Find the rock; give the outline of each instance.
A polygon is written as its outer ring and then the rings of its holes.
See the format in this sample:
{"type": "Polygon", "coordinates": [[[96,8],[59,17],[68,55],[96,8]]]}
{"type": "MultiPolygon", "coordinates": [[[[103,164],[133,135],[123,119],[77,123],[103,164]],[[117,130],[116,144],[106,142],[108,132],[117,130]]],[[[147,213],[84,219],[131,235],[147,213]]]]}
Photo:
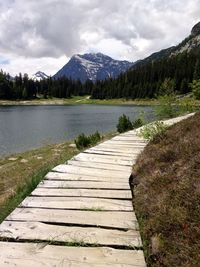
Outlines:
{"type": "Polygon", "coordinates": [[[76,145],[72,143],[72,144],[69,145],[69,147],[76,148],[76,145]]]}
{"type": "Polygon", "coordinates": [[[29,161],[25,159],[23,159],[19,162],[23,163],[27,163],[29,161]]]}
{"type": "Polygon", "coordinates": [[[195,25],[194,26],[192,29],[191,33],[192,35],[196,35],[200,34],[200,22],[199,22],[195,25]]]}
{"type": "Polygon", "coordinates": [[[10,161],[16,161],[18,159],[16,158],[12,157],[7,159],[10,161]]]}

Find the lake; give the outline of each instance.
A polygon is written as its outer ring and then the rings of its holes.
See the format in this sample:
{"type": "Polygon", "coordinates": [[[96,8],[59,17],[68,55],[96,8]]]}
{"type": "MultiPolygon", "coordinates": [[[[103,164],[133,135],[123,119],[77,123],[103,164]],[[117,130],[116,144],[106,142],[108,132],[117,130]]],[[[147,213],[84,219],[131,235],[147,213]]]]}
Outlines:
{"type": "Polygon", "coordinates": [[[105,133],[115,131],[117,122],[120,115],[125,114],[129,116],[131,120],[137,118],[140,112],[144,111],[148,119],[153,120],[154,117],[153,112],[153,108],[148,106],[126,106],[96,105],[73,105],[69,106],[0,106],[0,156],[7,155],[18,152],[21,152],[49,144],[57,143],[69,140],[73,140],[78,134],[82,133],[89,134],[94,132],[97,130],[101,133],[105,133]]]}

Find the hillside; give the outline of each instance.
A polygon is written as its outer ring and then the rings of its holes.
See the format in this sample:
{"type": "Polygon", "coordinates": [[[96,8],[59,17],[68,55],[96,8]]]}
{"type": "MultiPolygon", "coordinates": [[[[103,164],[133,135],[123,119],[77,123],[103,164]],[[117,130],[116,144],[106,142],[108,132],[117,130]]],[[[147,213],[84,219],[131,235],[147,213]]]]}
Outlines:
{"type": "Polygon", "coordinates": [[[129,70],[114,80],[109,80],[96,84],[92,92],[92,98],[116,98],[125,97],[134,99],[137,98],[153,98],[163,93],[163,89],[168,83],[168,89],[172,92],[177,92],[183,94],[190,92],[189,84],[193,81],[195,72],[199,74],[194,79],[200,79],[200,27],[200,22],[193,27],[189,36],[178,45],[155,53],[145,59],[138,62],[129,70]]]}
{"type": "Polygon", "coordinates": [[[132,185],[134,193],[134,206],[140,223],[140,227],[145,247],[146,258],[149,266],[160,267],[198,267],[200,260],[200,229],[199,225],[200,219],[200,155],[200,140],[199,136],[200,122],[200,112],[196,115],[173,126],[168,129],[163,139],[156,138],[150,142],[139,157],[134,168],[132,177],[133,177],[132,185]]]}

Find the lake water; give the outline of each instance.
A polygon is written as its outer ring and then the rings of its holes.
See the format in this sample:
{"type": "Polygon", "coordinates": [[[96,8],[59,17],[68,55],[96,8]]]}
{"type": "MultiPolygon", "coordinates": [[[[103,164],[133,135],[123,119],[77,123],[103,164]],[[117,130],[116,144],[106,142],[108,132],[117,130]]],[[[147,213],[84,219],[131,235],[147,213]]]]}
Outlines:
{"type": "Polygon", "coordinates": [[[18,152],[20,152],[35,148],[48,144],[57,143],[68,140],[73,140],[78,134],[82,133],[89,134],[94,132],[97,130],[101,133],[105,133],[116,130],[116,126],[119,116],[123,114],[123,113],[129,116],[131,120],[137,119],[138,114],[143,111],[147,114],[147,118],[151,120],[154,119],[152,107],[142,106],[120,106],[98,105],[73,105],[69,106],[0,106],[0,156],[7,155],[18,152]]]}

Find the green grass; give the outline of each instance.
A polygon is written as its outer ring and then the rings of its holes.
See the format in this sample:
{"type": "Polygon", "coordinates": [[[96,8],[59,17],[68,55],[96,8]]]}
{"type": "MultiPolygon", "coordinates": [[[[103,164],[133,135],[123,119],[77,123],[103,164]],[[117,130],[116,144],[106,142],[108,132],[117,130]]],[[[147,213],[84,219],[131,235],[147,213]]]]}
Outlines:
{"type": "Polygon", "coordinates": [[[23,100],[18,101],[14,100],[13,101],[7,100],[0,100],[0,105],[75,105],[86,104],[105,105],[156,105],[158,104],[157,100],[147,100],[143,99],[133,100],[129,100],[121,98],[122,99],[107,99],[103,100],[95,99],[90,99],[89,96],[73,96],[72,98],[66,99],[55,98],[45,99],[27,100],[23,101],[23,100]]]}

